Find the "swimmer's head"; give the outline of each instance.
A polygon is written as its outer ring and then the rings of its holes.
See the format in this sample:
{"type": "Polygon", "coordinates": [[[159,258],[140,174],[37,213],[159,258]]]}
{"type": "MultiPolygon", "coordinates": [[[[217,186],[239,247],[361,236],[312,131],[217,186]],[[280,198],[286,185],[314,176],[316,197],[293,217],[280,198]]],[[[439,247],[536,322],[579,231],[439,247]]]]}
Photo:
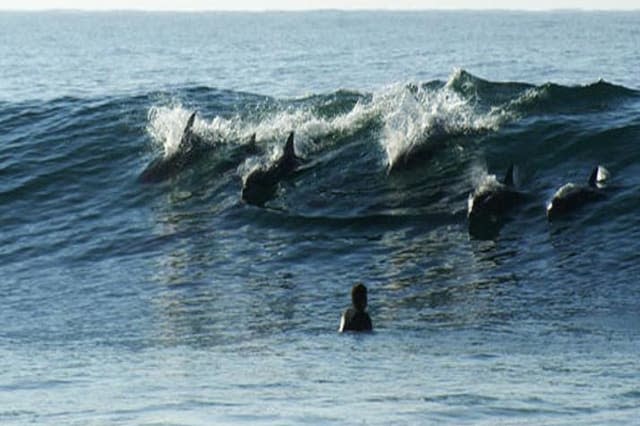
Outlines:
{"type": "Polygon", "coordinates": [[[361,283],[357,283],[359,284],[354,285],[351,293],[353,306],[359,311],[364,311],[367,305],[367,288],[361,283]]]}

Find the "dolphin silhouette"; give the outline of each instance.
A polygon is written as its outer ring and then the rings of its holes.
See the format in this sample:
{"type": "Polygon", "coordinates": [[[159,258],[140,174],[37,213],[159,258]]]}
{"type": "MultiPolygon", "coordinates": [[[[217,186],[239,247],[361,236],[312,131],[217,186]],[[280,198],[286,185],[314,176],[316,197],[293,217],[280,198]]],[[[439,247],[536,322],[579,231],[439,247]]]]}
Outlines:
{"type": "Polygon", "coordinates": [[[514,182],[514,165],[512,164],[508,169],[502,182],[495,180],[488,180],[484,182],[469,195],[468,202],[468,217],[470,220],[482,216],[501,216],[523,199],[523,194],[515,189],[514,182]]]}
{"type": "Polygon", "coordinates": [[[275,196],[279,182],[294,173],[298,167],[302,164],[302,159],[296,155],[294,143],[294,132],[292,131],[289,135],[282,154],[274,163],[267,167],[259,167],[250,172],[244,180],[241,195],[243,200],[249,204],[261,206],[275,196]]]}
{"type": "Polygon", "coordinates": [[[162,181],[174,176],[184,169],[186,166],[194,161],[196,148],[197,138],[194,133],[192,128],[195,120],[196,112],[192,112],[186,124],[177,150],[167,157],[162,156],[155,159],[150,163],[140,175],[139,180],[145,183],[153,183],[162,181]]]}
{"type": "Polygon", "coordinates": [[[499,181],[492,176],[484,180],[468,197],[468,209],[467,213],[469,229],[469,233],[476,238],[485,239],[495,238],[498,234],[507,212],[525,200],[525,195],[516,189],[514,183],[514,165],[512,164],[508,169],[502,182],[499,181]]]}
{"type": "Polygon", "coordinates": [[[598,165],[593,168],[588,181],[588,185],[580,185],[573,183],[568,183],[564,185],[556,191],[552,199],[547,206],[546,212],[548,220],[553,220],[570,212],[590,202],[598,200],[603,198],[605,194],[599,186],[602,182],[608,178],[609,172],[603,167],[598,165]]]}
{"type": "Polygon", "coordinates": [[[145,183],[156,183],[171,178],[210,152],[215,150],[219,155],[215,164],[214,170],[226,170],[234,168],[248,156],[255,155],[260,151],[256,142],[256,133],[251,134],[247,142],[236,144],[217,144],[207,143],[199,136],[193,132],[193,125],[195,120],[196,112],[190,115],[186,124],[177,150],[167,157],[162,156],[153,160],[140,175],[139,180],[145,183]]]}

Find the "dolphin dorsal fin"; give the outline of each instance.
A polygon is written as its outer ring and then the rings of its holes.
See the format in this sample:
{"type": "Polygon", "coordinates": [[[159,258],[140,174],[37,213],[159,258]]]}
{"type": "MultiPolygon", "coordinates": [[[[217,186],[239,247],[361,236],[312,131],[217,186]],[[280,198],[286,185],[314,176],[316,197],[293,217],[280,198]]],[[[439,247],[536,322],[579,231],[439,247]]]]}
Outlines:
{"type": "Polygon", "coordinates": [[[507,170],[507,171],[504,178],[503,183],[508,186],[513,186],[514,184],[514,166],[512,163],[507,170]]]}
{"type": "Polygon", "coordinates": [[[294,138],[294,133],[295,132],[291,131],[286,142],[283,153],[283,157],[288,160],[292,160],[297,159],[297,157],[295,153],[294,138]]]}
{"type": "Polygon", "coordinates": [[[180,143],[180,150],[188,150],[192,148],[192,136],[193,134],[192,129],[196,116],[196,112],[193,112],[188,119],[184,129],[180,143]]]}
{"type": "Polygon", "coordinates": [[[184,133],[190,132],[195,120],[196,112],[194,111],[190,116],[185,126],[184,133]]]}
{"type": "Polygon", "coordinates": [[[589,179],[588,183],[590,187],[595,187],[597,186],[598,176],[599,166],[595,166],[592,171],[590,176],[589,179]]]}
{"type": "Polygon", "coordinates": [[[257,145],[256,134],[255,132],[251,134],[246,145],[251,152],[257,151],[257,145]]]}

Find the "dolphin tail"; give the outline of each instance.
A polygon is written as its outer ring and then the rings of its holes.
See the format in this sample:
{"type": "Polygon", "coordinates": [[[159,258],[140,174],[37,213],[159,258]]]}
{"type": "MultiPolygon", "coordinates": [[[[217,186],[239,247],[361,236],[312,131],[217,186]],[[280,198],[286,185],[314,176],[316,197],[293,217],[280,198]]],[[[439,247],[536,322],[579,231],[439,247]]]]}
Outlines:
{"type": "Polygon", "coordinates": [[[514,164],[512,163],[507,170],[507,171],[504,178],[503,183],[508,186],[513,186],[515,181],[514,176],[514,164]]]}

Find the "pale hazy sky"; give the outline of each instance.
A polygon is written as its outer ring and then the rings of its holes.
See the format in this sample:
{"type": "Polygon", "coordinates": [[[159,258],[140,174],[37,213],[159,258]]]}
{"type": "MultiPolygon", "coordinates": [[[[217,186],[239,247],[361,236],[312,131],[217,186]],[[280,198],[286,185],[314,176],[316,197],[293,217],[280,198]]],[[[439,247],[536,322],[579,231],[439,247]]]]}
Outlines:
{"type": "Polygon", "coordinates": [[[487,9],[511,9],[534,10],[567,9],[640,9],[640,1],[636,0],[487,0],[483,1],[473,0],[274,0],[268,1],[262,0],[0,0],[0,10],[78,9],[85,10],[105,10],[124,9],[147,10],[293,10],[320,9],[487,9]]]}

